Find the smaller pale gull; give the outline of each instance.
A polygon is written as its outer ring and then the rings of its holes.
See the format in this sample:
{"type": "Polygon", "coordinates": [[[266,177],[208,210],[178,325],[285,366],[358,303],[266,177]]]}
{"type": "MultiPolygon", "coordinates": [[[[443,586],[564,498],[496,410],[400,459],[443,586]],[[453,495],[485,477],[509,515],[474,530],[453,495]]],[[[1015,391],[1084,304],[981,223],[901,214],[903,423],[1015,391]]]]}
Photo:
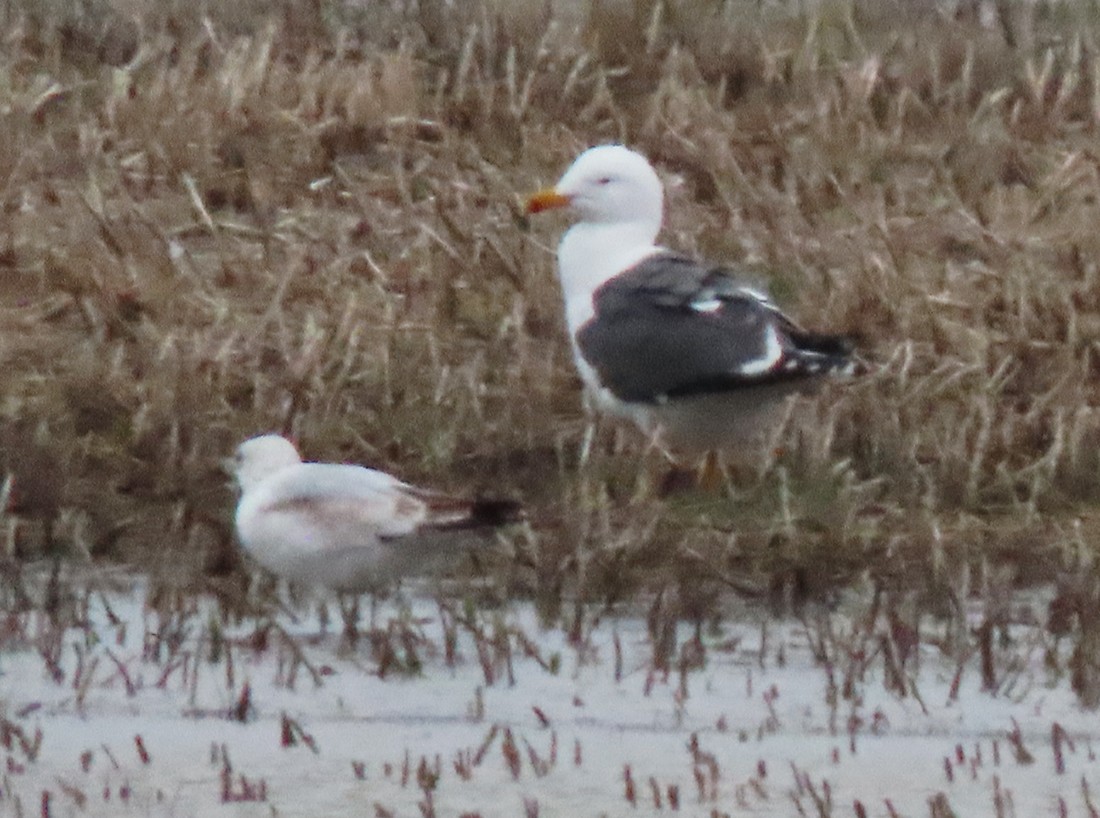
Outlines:
{"type": "Polygon", "coordinates": [[[488,531],[520,517],[518,504],[505,500],[466,500],[415,487],[388,474],[356,465],[304,462],[293,444],[282,436],[271,434],[248,439],[237,448],[231,467],[242,492],[234,519],[240,545],[264,568],[295,583],[353,592],[373,590],[407,575],[428,573],[462,557],[466,547],[486,542],[488,531]]]}
{"type": "Polygon", "coordinates": [[[558,246],[558,270],[565,306],[565,314],[576,367],[596,408],[633,420],[654,442],[681,454],[694,455],[721,449],[750,451],[781,424],[788,396],[815,388],[829,372],[852,372],[854,363],[844,338],[806,332],[780,311],[764,293],[738,278],[729,268],[701,263],[664,249],[655,243],[663,221],[663,191],[660,179],[645,157],[620,145],[604,145],[582,152],[554,187],[531,195],[526,206],[529,214],[565,207],[578,217],[558,246]]]}

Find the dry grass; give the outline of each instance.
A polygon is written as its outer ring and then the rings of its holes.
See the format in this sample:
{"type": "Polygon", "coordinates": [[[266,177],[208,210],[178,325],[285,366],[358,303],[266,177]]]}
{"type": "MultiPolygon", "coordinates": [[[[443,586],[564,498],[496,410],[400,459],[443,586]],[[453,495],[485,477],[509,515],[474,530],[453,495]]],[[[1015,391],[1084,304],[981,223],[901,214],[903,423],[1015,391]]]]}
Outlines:
{"type": "Polygon", "coordinates": [[[442,488],[517,495],[532,507],[532,526],[515,537],[536,569],[501,568],[513,592],[534,594],[553,617],[564,598],[622,600],[640,587],[672,589],[682,615],[702,617],[712,596],[728,587],[819,598],[863,575],[889,593],[942,613],[1009,571],[1009,585],[1090,569],[1100,515],[1100,273],[1100,151],[1100,24],[1085,0],[936,8],[912,2],[741,3],[609,2],[572,14],[538,2],[434,3],[227,3],[202,18],[188,3],[13,1],[5,4],[0,67],[0,442],[11,498],[5,546],[18,558],[63,553],[172,566],[188,579],[232,570],[236,561],[228,521],[233,501],[217,463],[243,437],[275,428],[299,436],[309,457],[366,462],[442,488]],[[518,195],[553,180],[583,146],[622,139],[655,159],[669,187],[668,245],[743,264],[808,325],[852,331],[875,371],[803,408],[789,430],[777,466],[739,502],[703,497],[655,500],[652,458],[629,430],[602,429],[590,462],[578,463],[585,422],[563,332],[552,254],[559,224],[526,224],[518,195]]]}

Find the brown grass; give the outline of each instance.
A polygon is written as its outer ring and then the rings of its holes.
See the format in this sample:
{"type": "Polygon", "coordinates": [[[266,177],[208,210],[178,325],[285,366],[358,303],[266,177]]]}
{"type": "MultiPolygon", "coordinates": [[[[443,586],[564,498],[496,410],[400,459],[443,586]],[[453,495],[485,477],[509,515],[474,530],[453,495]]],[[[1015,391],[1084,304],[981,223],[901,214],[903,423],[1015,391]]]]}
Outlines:
{"type": "Polygon", "coordinates": [[[310,458],[362,461],[441,488],[518,496],[532,508],[532,526],[515,537],[536,570],[505,569],[514,592],[535,594],[552,616],[565,595],[617,601],[640,587],[677,589],[686,616],[726,587],[819,597],[867,572],[891,594],[931,600],[975,593],[990,566],[1009,565],[1021,583],[1045,580],[1088,563],[1099,521],[1100,157],[1100,25],[1084,0],[935,11],[929,3],[841,1],[804,4],[605,2],[571,13],[540,2],[418,3],[227,3],[201,18],[189,3],[6,3],[0,63],[0,443],[12,498],[5,543],[15,557],[62,553],[176,566],[186,578],[232,569],[231,496],[217,464],[242,437],[274,429],[297,435],[310,458]],[[777,466],[737,501],[709,497],[654,498],[655,461],[632,430],[601,429],[591,460],[578,463],[585,422],[562,326],[552,253],[560,223],[526,224],[518,196],[554,179],[583,146],[621,139],[649,154],[669,185],[667,245],[744,265],[807,325],[855,333],[874,372],[803,407],[788,430],[777,466]]]}

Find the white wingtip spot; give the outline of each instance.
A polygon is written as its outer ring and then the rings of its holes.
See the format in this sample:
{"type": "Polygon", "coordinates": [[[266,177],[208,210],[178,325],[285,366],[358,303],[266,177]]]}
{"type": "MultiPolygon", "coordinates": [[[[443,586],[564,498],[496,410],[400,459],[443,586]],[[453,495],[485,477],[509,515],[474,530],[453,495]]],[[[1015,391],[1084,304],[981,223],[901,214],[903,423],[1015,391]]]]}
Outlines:
{"type": "Polygon", "coordinates": [[[742,375],[759,375],[768,371],[782,359],[782,348],[775,324],[769,323],[765,331],[764,343],[765,348],[761,357],[749,361],[741,365],[737,371],[742,375]]]}
{"type": "Polygon", "coordinates": [[[740,294],[756,300],[765,305],[772,306],[772,302],[768,294],[751,286],[743,285],[738,288],[737,292],[740,294]]]}
{"type": "Polygon", "coordinates": [[[693,311],[704,313],[708,313],[715,312],[722,307],[722,301],[716,298],[711,298],[704,300],[691,302],[690,306],[693,311]]]}

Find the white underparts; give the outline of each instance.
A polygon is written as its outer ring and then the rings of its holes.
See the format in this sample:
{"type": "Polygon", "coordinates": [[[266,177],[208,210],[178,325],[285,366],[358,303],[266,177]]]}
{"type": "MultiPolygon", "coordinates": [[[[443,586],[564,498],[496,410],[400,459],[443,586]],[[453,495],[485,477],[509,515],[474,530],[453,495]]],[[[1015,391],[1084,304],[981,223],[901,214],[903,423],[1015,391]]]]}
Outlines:
{"type": "Polygon", "coordinates": [[[565,305],[567,323],[571,335],[575,333],[594,316],[593,296],[596,290],[610,279],[624,272],[661,249],[652,244],[653,237],[637,226],[629,224],[582,223],[572,226],[563,237],[558,250],[558,269],[565,305]]]}

